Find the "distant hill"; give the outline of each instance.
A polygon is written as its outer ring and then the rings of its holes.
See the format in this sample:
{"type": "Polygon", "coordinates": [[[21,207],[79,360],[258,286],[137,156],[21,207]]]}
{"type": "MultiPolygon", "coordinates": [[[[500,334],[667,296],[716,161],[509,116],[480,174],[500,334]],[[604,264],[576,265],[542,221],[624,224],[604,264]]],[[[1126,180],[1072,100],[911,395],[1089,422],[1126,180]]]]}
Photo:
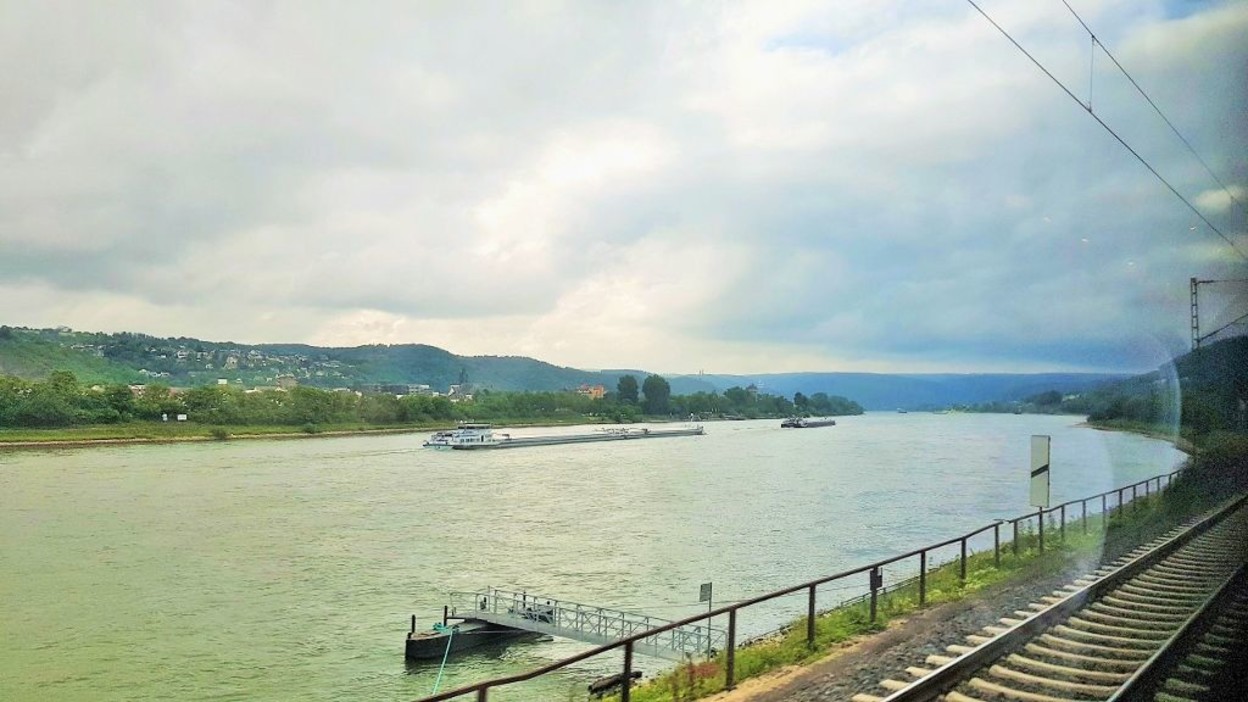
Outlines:
{"type": "MultiPolygon", "coordinates": [[[[54,370],[69,370],[85,383],[163,383],[174,386],[193,386],[215,383],[219,377],[251,387],[276,385],[278,376],[293,376],[302,384],[325,388],[391,385],[424,385],[443,393],[453,384],[466,382],[475,387],[507,391],[537,391],[575,388],[583,384],[601,384],[613,392],[621,375],[632,374],[642,381],[650,372],[635,369],[585,370],[558,366],[530,358],[510,356],[461,356],[424,344],[374,345],[345,348],[320,347],[301,344],[269,344],[251,345],[186,338],[161,338],[135,333],[104,334],[70,330],[0,327],[0,374],[41,379],[54,370]]],[[[1128,377],[1122,374],[942,374],[802,373],[751,375],[667,375],[673,394],[711,393],[754,384],[762,392],[791,398],[797,391],[809,396],[819,392],[850,398],[869,410],[918,409],[996,401],[1010,401],[1053,389],[1069,394],[1128,377]]]]}
{"type": "Polygon", "coordinates": [[[1045,391],[1056,390],[1066,393],[1080,392],[1111,382],[1129,378],[1127,374],[1065,373],[1019,374],[883,374],[861,373],[788,373],[751,376],[716,375],[687,376],[710,384],[721,392],[728,387],[755,384],[760,391],[790,397],[797,391],[808,395],[819,392],[851,398],[868,410],[931,409],[998,401],[1004,402],[1018,400],[1045,391]]]}

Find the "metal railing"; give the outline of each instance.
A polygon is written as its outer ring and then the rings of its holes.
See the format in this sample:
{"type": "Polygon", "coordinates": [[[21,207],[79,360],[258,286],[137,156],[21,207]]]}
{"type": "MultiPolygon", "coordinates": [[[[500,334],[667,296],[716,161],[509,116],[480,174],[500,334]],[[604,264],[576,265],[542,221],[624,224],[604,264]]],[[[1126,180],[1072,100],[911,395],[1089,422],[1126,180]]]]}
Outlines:
{"type": "Polygon", "coordinates": [[[725,689],[735,688],[735,655],[737,647],[737,615],[739,611],[754,605],[805,591],[807,595],[806,642],[812,649],[815,643],[816,597],[819,586],[864,574],[868,576],[867,587],[871,621],[876,619],[878,598],[883,586],[883,567],[918,558],[918,593],[920,606],[926,603],[929,553],[959,543],[959,580],[964,583],[967,576],[968,540],[991,531],[994,539],[994,566],[999,568],[1001,559],[1001,529],[1008,525],[1012,530],[1014,555],[1018,555],[1020,546],[1019,529],[1036,523],[1037,545],[1040,552],[1045,550],[1045,521],[1051,529],[1056,522],[1059,539],[1064,539],[1068,525],[1079,523],[1084,533],[1088,531],[1088,504],[1100,502],[1103,528],[1107,527],[1110,517],[1130,506],[1138,510],[1140,496],[1148,497],[1169,487],[1181,469],[1095,495],[1066,502],[1009,520],[1000,520],[962,535],[869,564],[736,602],[717,609],[658,626],[527,672],[479,682],[422,699],[418,702],[440,702],[475,693],[477,702],[485,702],[490,689],[529,680],[617,649],[623,649],[621,702],[629,702],[633,664],[633,654],[640,640],[726,614],[728,621],[725,654],[725,689]],[[1078,519],[1073,513],[1077,508],[1078,519]]]}
{"type": "Polygon", "coordinates": [[[452,616],[479,620],[602,645],[638,635],[637,644],[645,654],[682,661],[686,654],[703,655],[713,650],[722,650],[726,640],[726,631],[701,624],[659,629],[671,621],[646,615],[566,601],[522,592],[514,592],[491,588],[483,591],[451,593],[452,616]]]}

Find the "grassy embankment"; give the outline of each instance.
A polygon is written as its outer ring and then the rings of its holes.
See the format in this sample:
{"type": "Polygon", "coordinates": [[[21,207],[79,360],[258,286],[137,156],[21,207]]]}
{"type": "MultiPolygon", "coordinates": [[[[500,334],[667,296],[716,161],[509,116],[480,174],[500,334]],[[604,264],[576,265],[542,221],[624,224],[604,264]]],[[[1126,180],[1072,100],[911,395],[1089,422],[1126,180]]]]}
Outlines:
{"type": "MultiPolygon", "coordinates": [[[[961,581],[957,559],[928,572],[926,607],[968,598],[991,587],[1066,572],[1091,561],[1110,560],[1161,534],[1191,516],[1248,489],[1248,438],[1231,436],[1207,437],[1198,456],[1191,458],[1184,473],[1163,494],[1142,497],[1110,516],[1107,525],[1101,515],[1089,515],[1086,534],[1079,519],[1068,523],[1063,540],[1056,523],[1046,523],[1046,551],[1040,554],[1036,533],[1020,533],[1019,554],[1014,556],[1012,541],[1001,545],[1001,566],[996,568],[992,550],[968,556],[966,581],[961,581]]],[[[870,621],[868,602],[856,602],[817,615],[813,648],[806,643],[806,617],[793,622],[776,636],[736,650],[735,667],[737,681],[789,666],[807,664],[819,660],[857,637],[883,630],[890,623],[919,611],[917,583],[909,583],[879,597],[876,622],[870,621]]],[[[631,699],[637,702],[678,702],[694,700],[723,690],[726,656],[722,653],[708,660],[683,664],[632,690],[631,699]]]]}

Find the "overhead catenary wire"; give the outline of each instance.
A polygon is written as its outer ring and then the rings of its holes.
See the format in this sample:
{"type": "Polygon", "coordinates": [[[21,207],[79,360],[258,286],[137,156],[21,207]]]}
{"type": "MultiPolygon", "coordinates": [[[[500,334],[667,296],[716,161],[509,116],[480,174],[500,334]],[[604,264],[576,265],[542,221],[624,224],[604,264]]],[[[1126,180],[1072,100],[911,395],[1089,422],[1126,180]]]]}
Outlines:
{"type": "Polygon", "coordinates": [[[1079,105],[1142,164],[1214,232],[1228,244],[1234,252],[1248,262],[1248,256],[1236,244],[1185,197],[1111,127],[1091,110],[1089,106],[1085,104],[1060,80],[1055,76],[990,16],[973,0],[966,1],[978,12],[999,32],[1051,80],[1079,105]]]}
{"type": "MultiPolygon", "coordinates": [[[[1231,201],[1241,208],[1244,206],[1234,195],[1227,185],[1223,182],[1155,102],[1135,79],[1117,59],[1074,9],[1067,0],[1060,0],[1092,39],[1094,57],[1097,45],[1148,103],[1210,176],[1221,188],[1231,201]]],[[[1091,107],[1091,82],[1089,92],[1089,110],[1091,107]]]]}
{"type": "Polygon", "coordinates": [[[1245,322],[1248,318],[1248,313],[1245,314],[1211,332],[1200,337],[1198,340],[1202,342],[1214,336],[1232,326],[1245,322]]]}

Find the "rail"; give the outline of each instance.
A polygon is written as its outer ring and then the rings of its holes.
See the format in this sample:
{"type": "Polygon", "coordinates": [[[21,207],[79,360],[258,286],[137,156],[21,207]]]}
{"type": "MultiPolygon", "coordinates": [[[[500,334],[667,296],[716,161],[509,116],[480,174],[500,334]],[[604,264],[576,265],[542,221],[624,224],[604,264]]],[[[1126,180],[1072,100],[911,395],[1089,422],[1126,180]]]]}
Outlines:
{"type": "Polygon", "coordinates": [[[737,647],[737,613],[751,606],[805,591],[807,595],[806,644],[813,648],[815,640],[816,598],[819,586],[866,573],[871,622],[876,619],[878,597],[884,586],[883,567],[918,558],[918,586],[920,606],[926,603],[929,553],[956,544],[960,544],[959,579],[964,582],[967,576],[968,540],[992,530],[994,536],[994,565],[999,567],[1001,555],[1001,530],[1008,525],[1012,530],[1014,555],[1018,555],[1020,523],[1026,527],[1036,521],[1037,543],[1040,553],[1045,550],[1045,522],[1057,522],[1059,539],[1064,539],[1068,525],[1078,523],[1086,534],[1088,527],[1088,504],[1100,501],[1103,528],[1108,526],[1108,518],[1128,508],[1138,509],[1141,495],[1145,498],[1170,487],[1181,469],[1087,497],[1066,502],[1012,519],[1001,520],[958,536],[882,560],[760,595],[624,637],[616,641],[523,673],[483,681],[420,699],[419,702],[439,702],[475,693],[477,702],[487,702],[489,689],[526,681],[617,649],[623,649],[621,702],[630,702],[633,654],[640,640],[716,617],[728,616],[725,648],[725,689],[735,688],[735,655],[737,647]],[[1068,508],[1073,512],[1077,505],[1080,517],[1068,519],[1068,508]]]}

